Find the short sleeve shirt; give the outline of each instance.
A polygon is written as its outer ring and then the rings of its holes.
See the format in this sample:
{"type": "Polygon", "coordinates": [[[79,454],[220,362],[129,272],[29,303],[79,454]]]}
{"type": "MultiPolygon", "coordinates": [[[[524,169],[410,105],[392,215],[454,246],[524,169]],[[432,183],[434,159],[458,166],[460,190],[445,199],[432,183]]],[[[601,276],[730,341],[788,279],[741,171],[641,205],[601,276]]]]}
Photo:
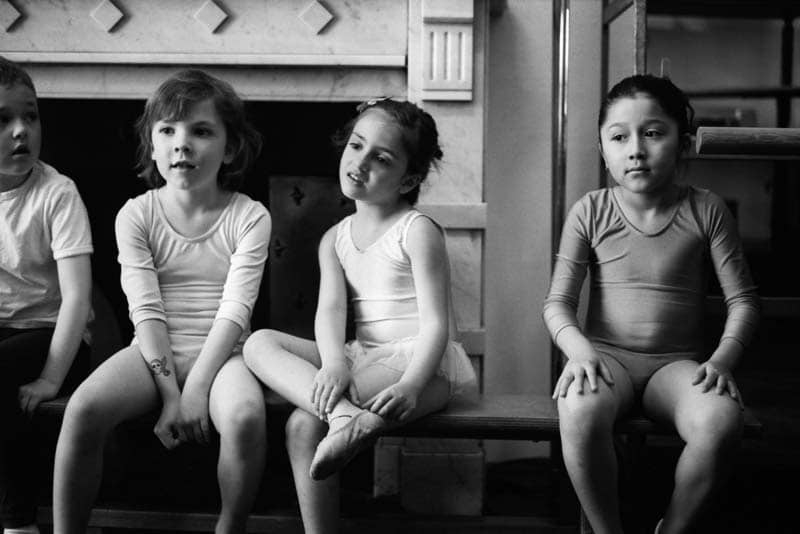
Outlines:
{"type": "Polygon", "coordinates": [[[0,326],[14,328],[30,328],[51,327],[55,325],[61,301],[56,261],[64,258],[93,253],[93,248],[88,215],[74,182],[43,162],[38,162],[25,182],[17,188],[0,193],[0,326]]]}

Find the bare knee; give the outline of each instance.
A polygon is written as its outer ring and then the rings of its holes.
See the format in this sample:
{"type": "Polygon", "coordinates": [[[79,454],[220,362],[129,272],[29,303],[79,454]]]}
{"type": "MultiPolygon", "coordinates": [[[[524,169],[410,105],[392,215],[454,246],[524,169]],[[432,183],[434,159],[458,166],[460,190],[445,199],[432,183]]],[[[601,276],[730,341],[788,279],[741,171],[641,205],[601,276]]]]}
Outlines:
{"type": "Polygon", "coordinates": [[[266,409],[263,399],[252,398],[254,399],[243,399],[235,403],[230,409],[218,429],[222,439],[243,447],[256,446],[262,446],[266,439],[266,409]]]}
{"type": "Polygon", "coordinates": [[[279,337],[280,332],[268,329],[261,329],[251,334],[247,339],[243,347],[243,354],[246,365],[250,366],[263,358],[267,356],[275,350],[281,348],[279,337]]]}
{"type": "Polygon", "coordinates": [[[62,432],[71,434],[79,439],[89,437],[103,437],[114,427],[113,415],[102,399],[95,395],[90,389],[79,387],[70,397],[63,417],[62,432]]]}
{"type": "Polygon", "coordinates": [[[726,397],[715,398],[701,406],[691,410],[684,416],[685,420],[682,426],[684,437],[687,443],[714,449],[724,448],[737,444],[740,438],[743,428],[743,413],[736,402],[726,397]]]}
{"type": "Polygon", "coordinates": [[[566,439],[577,441],[585,440],[602,433],[610,433],[616,418],[617,407],[613,397],[608,393],[602,391],[597,393],[587,392],[579,394],[570,389],[567,396],[558,400],[559,424],[562,435],[566,439]]]}
{"type": "Polygon", "coordinates": [[[327,430],[327,425],[315,416],[301,409],[295,409],[288,419],[285,428],[287,450],[291,453],[298,452],[302,450],[315,449],[317,445],[325,435],[327,430]]]}

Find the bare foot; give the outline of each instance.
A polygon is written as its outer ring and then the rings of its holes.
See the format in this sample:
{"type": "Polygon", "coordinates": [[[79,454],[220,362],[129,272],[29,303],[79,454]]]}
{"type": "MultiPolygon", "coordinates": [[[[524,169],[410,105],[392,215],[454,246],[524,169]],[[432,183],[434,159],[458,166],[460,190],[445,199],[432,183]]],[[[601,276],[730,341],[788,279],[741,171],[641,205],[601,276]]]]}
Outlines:
{"type": "Polygon", "coordinates": [[[380,430],[385,427],[385,420],[377,414],[364,410],[353,416],[349,420],[345,417],[337,418],[345,421],[344,425],[340,423],[337,428],[331,427],[328,434],[319,444],[310,467],[310,477],[315,480],[323,480],[341,469],[350,461],[364,448],[370,444],[380,430]]]}

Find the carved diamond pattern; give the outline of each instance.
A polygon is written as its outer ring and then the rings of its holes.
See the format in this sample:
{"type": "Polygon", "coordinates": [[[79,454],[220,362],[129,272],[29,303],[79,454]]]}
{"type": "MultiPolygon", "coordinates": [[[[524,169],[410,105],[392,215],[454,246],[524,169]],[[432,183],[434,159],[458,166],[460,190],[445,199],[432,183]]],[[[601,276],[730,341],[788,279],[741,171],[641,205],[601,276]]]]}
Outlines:
{"type": "Polygon", "coordinates": [[[3,30],[7,30],[21,17],[21,13],[9,2],[5,0],[1,0],[0,3],[0,25],[2,25],[3,30]]]}
{"type": "Polygon", "coordinates": [[[334,16],[328,9],[319,2],[315,0],[308,5],[299,15],[299,18],[316,34],[320,33],[331,20],[333,20],[334,16]]]}
{"type": "Polygon", "coordinates": [[[98,25],[106,32],[111,32],[115,25],[122,19],[124,15],[111,0],[104,0],[99,3],[91,13],[91,16],[98,25]]]}
{"type": "Polygon", "coordinates": [[[195,20],[196,20],[202,24],[212,33],[216,31],[219,27],[228,17],[227,13],[223,10],[212,0],[207,0],[198,10],[194,15],[195,20]]]}

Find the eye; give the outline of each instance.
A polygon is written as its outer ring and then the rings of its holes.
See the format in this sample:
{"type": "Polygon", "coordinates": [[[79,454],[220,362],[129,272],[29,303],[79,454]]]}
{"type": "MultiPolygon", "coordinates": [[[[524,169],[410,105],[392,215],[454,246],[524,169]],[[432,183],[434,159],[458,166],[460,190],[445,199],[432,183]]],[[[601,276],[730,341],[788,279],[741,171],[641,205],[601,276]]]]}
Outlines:
{"type": "Polygon", "coordinates": [[[360,142],[356,141],[349,141],[347,145],[350,148],[354,150],[359,150],[362,146],[360,142]]]}
{"type": "Polygon", "coordinates": [[[376,161],[377,161],[383,165],[390,165],[392,160],[388,157],[380,154],[375,157],[376,161]]]}
{"type": "Polygon", "coordinates": [[[195,128],[194,132],[196,136],[203,137],[207,137],[213,135],[213,131],[211,128],[203,127],[197,127],[199,128],[195,128]]]}
{"type": "Polygon", "coordinates": [[[622,141],[627,137],[623,134],[619,133],[615,133],[610,136],[610,140],[616,142],[620,142],[622,141]]]}
{"type": "Polygon", "coordinates": [[[646,138],[647,137],[659,137],[663,136],[663,132],[657,129],[648,129],[645,133],[646,138]]]}
{"type": "Polygon", "coordinates": [[[39,114],[35,112],[30,112],[25,115],[26,120],[30,122],[35,122],[39,120],[39,114]]]}
{"type": "Polygon", "coordinates": [[[174,127],[173,127],[169,125],[163,125],[158,128],[158,133],[166,135],[170,135],[170,134],[174,133],[174,127]]]}

